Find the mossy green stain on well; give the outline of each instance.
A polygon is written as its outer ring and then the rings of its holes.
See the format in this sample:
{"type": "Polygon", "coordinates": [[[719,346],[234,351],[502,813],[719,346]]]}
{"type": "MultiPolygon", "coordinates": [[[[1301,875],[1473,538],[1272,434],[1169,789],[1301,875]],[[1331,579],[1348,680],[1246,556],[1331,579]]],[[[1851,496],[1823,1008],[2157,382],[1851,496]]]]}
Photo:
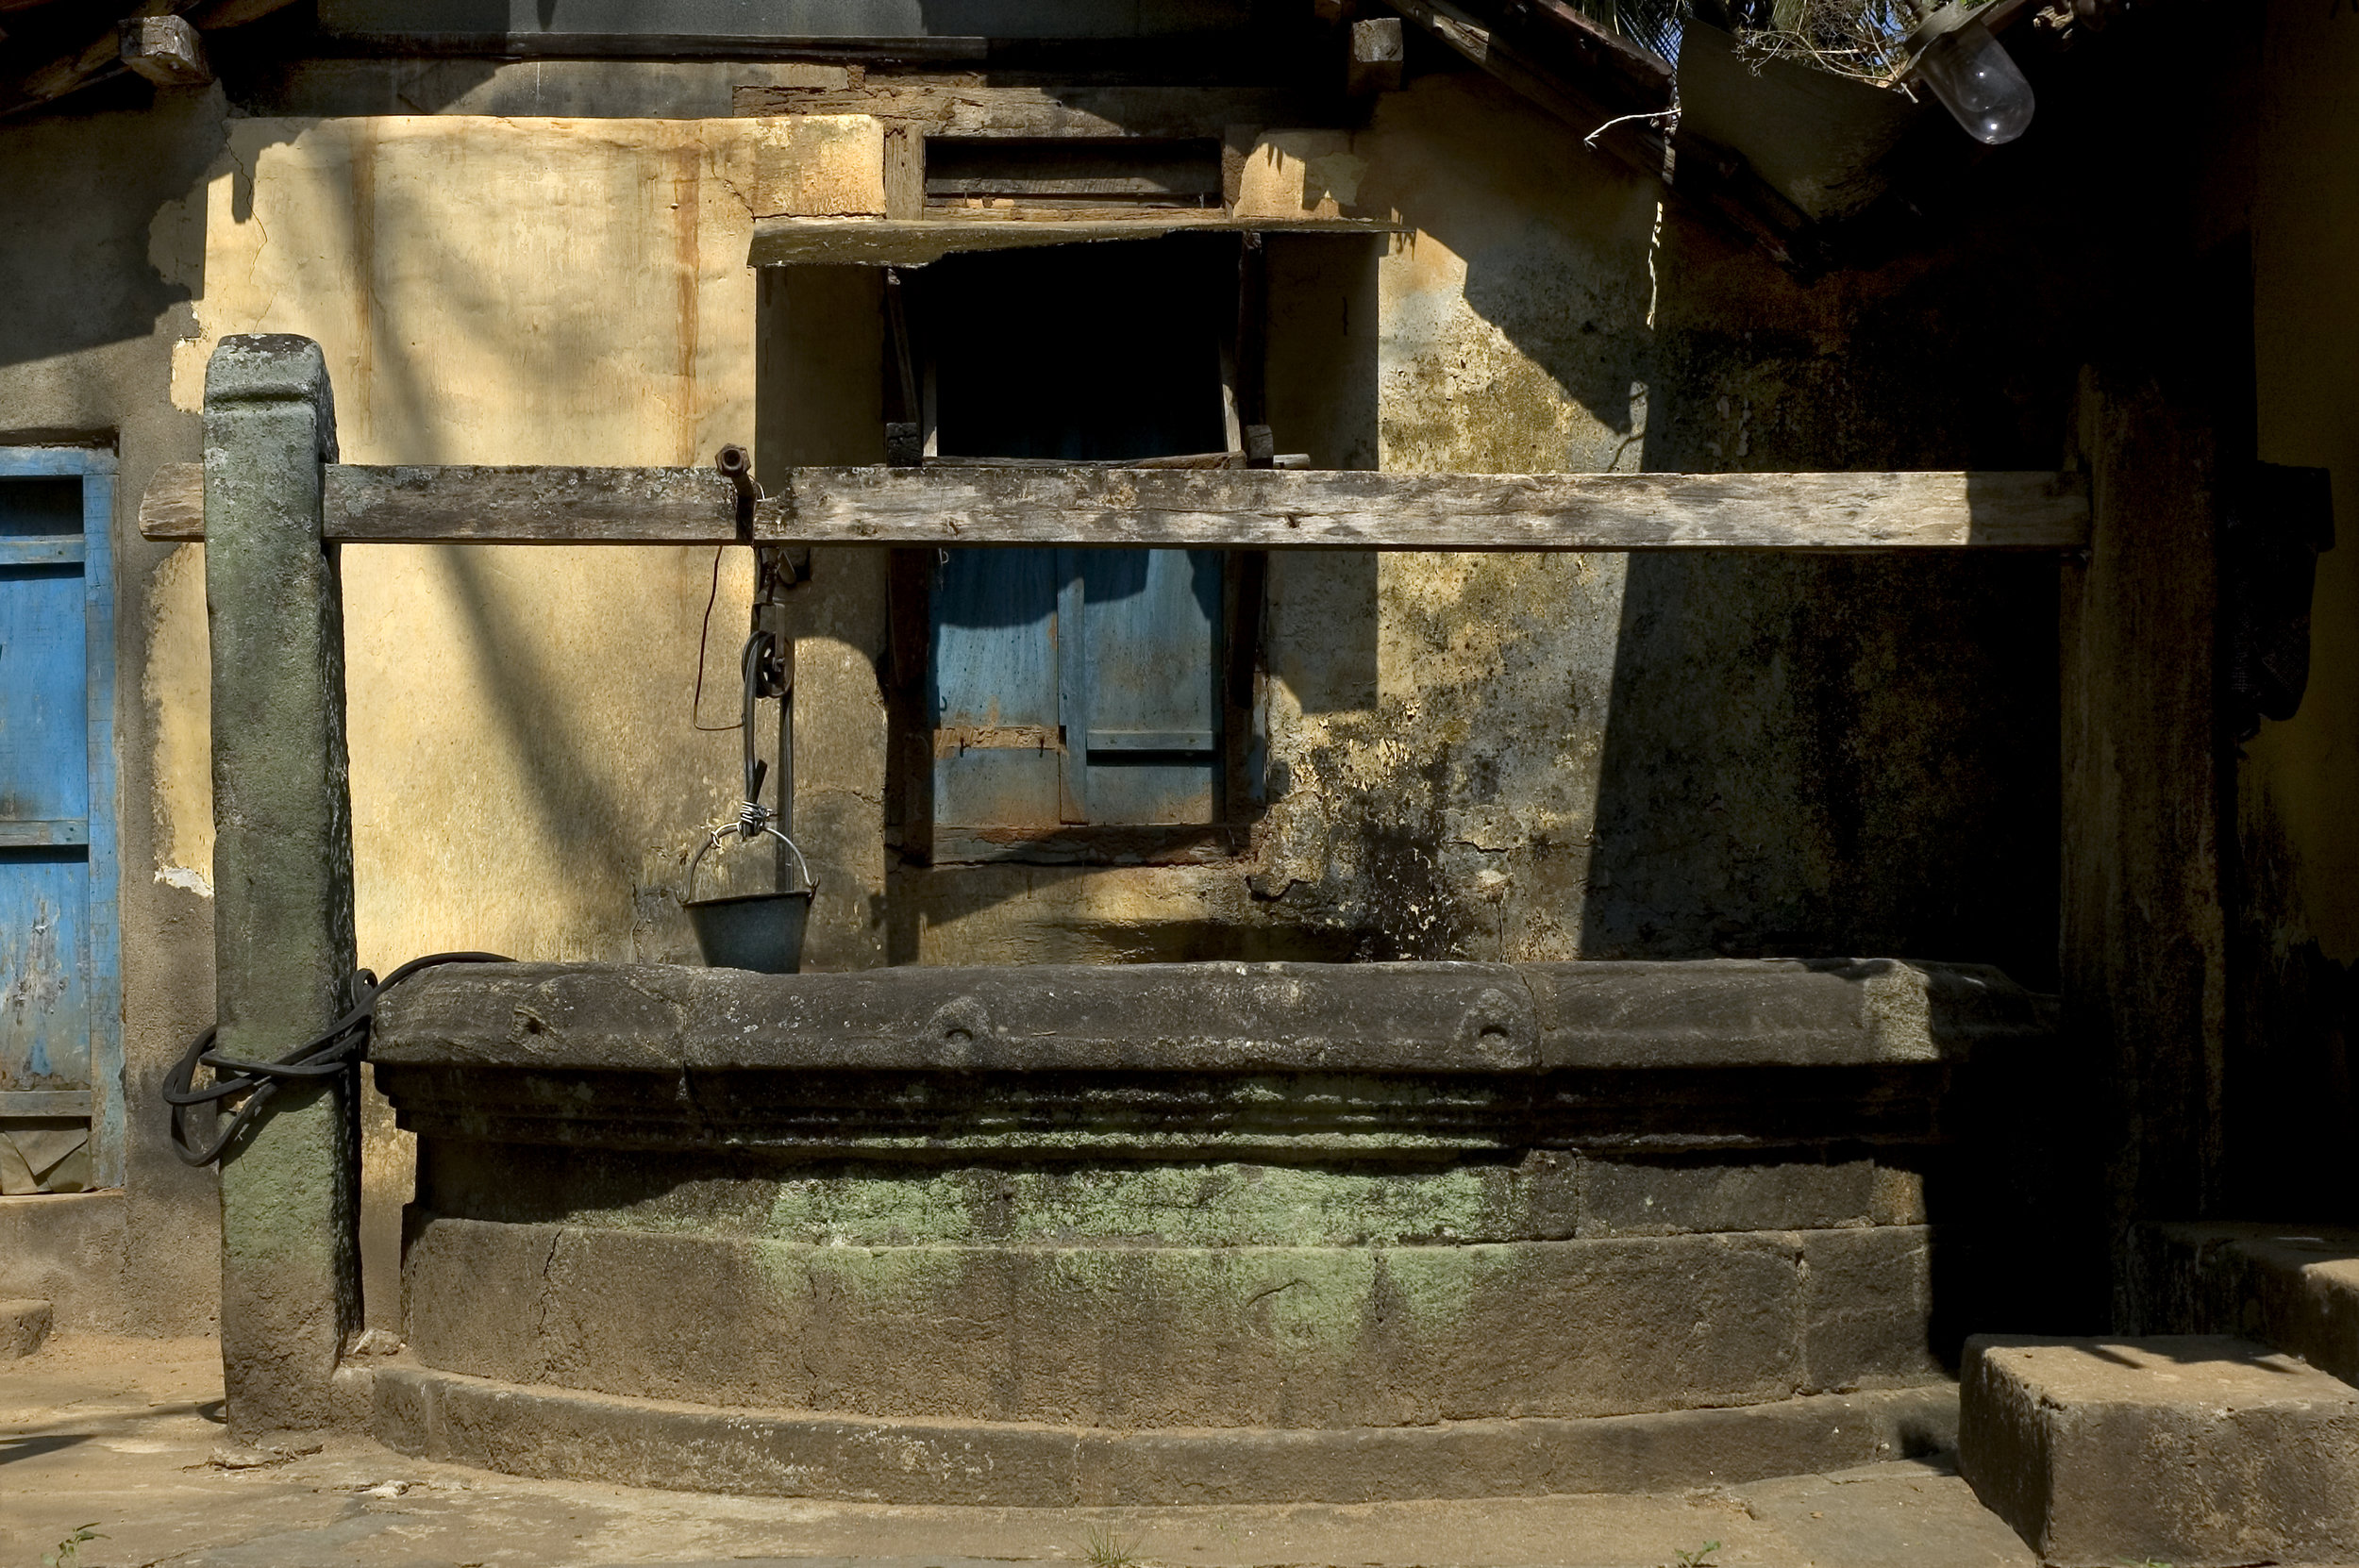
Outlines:
{"type": "Polygon", "coordinates": [[[1409,1171],[1209,1162],[1035,1169],[857,1167],[777,1183],[764,1231],[774,1238],[817,1244],[877,1246],[988,1243],[1094,1244],[1103,1246],[1356,1246],[1457,1243],[1546,1231],[1546,1215],[1564,1206],[1533,1190],[1570,1176],[1507,1165],[1471,1164],[1409,1171]]]}

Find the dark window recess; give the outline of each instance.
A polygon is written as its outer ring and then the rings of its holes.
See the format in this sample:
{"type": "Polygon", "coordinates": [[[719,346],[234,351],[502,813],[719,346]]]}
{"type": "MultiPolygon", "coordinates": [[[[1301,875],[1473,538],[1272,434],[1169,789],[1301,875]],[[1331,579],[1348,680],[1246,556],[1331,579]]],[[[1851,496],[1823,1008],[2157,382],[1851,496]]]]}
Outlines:
{"type": "Polygon", "coordinates": [[[1216,141],[950,139],[930,137],[925,143],[926,193],[931,203],[1003,198],[1055,206],[1104,202],[1186,207],[1218,206],[1222,193],[1221,146],[1216,141]]]}
{"type": "MultiPolygon", "coordinates": [[[[938,861],[1200,859],[1232,850],[1224,825],[1233,778],[1238,685],[1226,664],[1239,572],[1222,552],[1118,549],[927,550],[900,575],[901,592],[925,594],[925,675],[904,759],[924,771],[926,799],[905,799],[905,847],[938,861]]],[[[1186,238],[950,259],[911,276],[912,317],[926,372],[932,457],[1110,461],[1224,450],[1222,337],[1235,321],[1234,241],[1186,238]]]]}

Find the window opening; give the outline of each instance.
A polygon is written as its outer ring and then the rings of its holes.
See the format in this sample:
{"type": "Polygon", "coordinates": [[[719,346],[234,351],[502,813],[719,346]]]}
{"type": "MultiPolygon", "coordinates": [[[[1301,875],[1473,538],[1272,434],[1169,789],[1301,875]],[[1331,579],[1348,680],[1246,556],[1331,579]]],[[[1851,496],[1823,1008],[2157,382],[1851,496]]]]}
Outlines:
{"type": "MultiPolygon", "coordinates": [[[[1122,829],[1209,828],[1227,818],[1231,734],[1227,660],[1233,569],[1222,551],[979,548],[929,553],[925,709],[929,855],[939,860],[1135,859],[1137,842],[1108,850],[1122,829]]],[[[926,460],[1115,462],[1234,451],[1234,392],[1225,342],[1237,319],[1234,238],[1188,238],[955,258],[911,275],[908,302],[922,368],[926,460]]]]}

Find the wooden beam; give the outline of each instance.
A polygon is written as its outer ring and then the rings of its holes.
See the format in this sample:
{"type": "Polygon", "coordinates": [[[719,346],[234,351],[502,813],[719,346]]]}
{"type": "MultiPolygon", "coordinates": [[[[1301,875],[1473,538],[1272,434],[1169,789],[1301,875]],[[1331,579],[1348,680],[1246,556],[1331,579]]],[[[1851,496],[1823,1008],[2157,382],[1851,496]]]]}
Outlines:
{"type": "Polygon", "coordinates": [[[1417,475],[1343,471],[1035,470],[854,469],[796,470],[786,492],[757,509],[758,535],[910,544],[1088,544],[1210,547],[1317,547],[1450,550],[1634,550],[1691,548],[1809,550],[1940,548],[2077,549],[2086,534],[2087,507],[2076,478],[2042,474],[1417,475]]]}
{"type": "MultiPolygon", "coordinates": [[[[739,539],[734,485],[712,469],[331,465],[327,470],[324,537],[340,542],[657,543],[728,542],[739,539]]],[[[150,539],[192,541],[204,538],[202,464],[178,464],[160,470],[142,500],[142,533],[150,539]]]]}
{"type": "MultiPolygon", "coordinates": [[[[1936,549],[2079,550],[2089,536],[2086,492],[2078,475],[2040,473],[1406,475],[1351,471],[1060,467],[806,468],[791,470],[754,511],[753,541],[786,543],[926,545],[969,544],[1581,551],[1697,549],[1825,552],[1936,549]]],[[[741,541],[731,486],[708,469],[374,468],[336,464],[326,471],[326,538],[350,542],[725,543],[741,541]]],[[[142,533],[154,540],[202,539],[202,469],[184,464],[160,473],[142,505],[142,533]]]]}
{"type": "Polygon", "coordinates": [[[756,220],[749,261],[756,266],[792,264],[922,266],[956,253],[1155,238],[1177,232],[1307,232],[1373,235],[1399,232],[1398,225],[1373,220],[1328,218],[1239,220],[1216,209],[1138,207],[1108,210],[1025,208],[975,208],[913,220],[819,217],[777,217],[756,220]]]}
{"type": "Polygon", "coordinates": [[[1402,23],[1397,16],[1356,22],[1350,25],[1347,75],[1347,92],[1358,97],[1401,88],[1405,58],[1402,23]]]}
{"type": "Polygon", "coordinates": [[[858,85],[820,89],[754,85],[737,87],[732,106],[739,115],[864,114],[909,126],[925,135],[953,138],[1089,138],[1218,139],[1230,124],[1319,124],[1314,104],[1299,92],[1259,87],[1128,85],[1081,87],[991,84],[972,74],[953,76],[869,77],[858,85]]]}
{"type": "MultiPolygon", "coordinates": [[[[2059,917],[2063,1034],[2097,1064],[2097,1104],[2080,1119],[2104,1169],[2103,1232],[2119,1253],[2135,1223],[2216,1212],[2223,1197],[2223,1104],[2229,985],[2219,826],[2222,763],[2215,707],[2218,437],[2200,393],[2119,373],[2083,375],[2078,443],[2093,476],[2094,516],[2087,557],[2066,561],[2062,581],[2062,876],[2059,917]]],[[[2115,1309],[2128,1320],[2127,1275],[2116,1275],[2115,1309]]]]}
{"type": "MultiPolygon", "coordinates": [[[[1590,144],[1614,155],[1641,173],[1670,180],[1666,141],[1661,130],[1564,82],[1495,36],[1492,29],[1447,0],[1387,0],[1404,17],[1423,28],[1520,95],[1592,140],[1590,144]]],[[[1671,107],[1667,85],[1660,109],[1671,107]]]]}
{"type": "Polygon", "coordinates": [[[0,85],[0,118],[36,108],[129,70],[115,16],[126,26],[147,19],[186,13],[189,24],[198,32],[218,31],[245,25],[284,8],[293,0],[141,0],[118,12],[93,12],[110,18],[89,34],[89,42],[0,85]]]}

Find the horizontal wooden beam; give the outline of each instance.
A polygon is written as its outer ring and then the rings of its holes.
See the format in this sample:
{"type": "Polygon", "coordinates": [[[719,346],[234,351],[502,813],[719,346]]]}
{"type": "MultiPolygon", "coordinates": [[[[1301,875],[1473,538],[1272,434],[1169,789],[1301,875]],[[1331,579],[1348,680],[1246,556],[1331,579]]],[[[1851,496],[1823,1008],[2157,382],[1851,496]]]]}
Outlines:
{"type": "Polygon", "coordinates": [[[92,1114],[92,1096],[90,1091],[19,1091],[0,1092],[0,1117],[44,1118],[86,1117],[92,1114]]]}
{"type": "Polygon", "coordinates": [[[1912,548],[2072,549],[2085,541],[2088,507],[2076,479],[2049,473],[1412,475],[1355,471],[1017,470],[798,469],[786,494],[758,511],[757,533],[814,542],[862,542],[919,544],[1101,544],[1140,546],[1614,551],[1693,548],[1851,551],[1912,548]]]}
{"type": "MultiPolygon", "coordinates": [[[[326,471],[325,536],[346,542],[768,543],[933,545],[1067,545],[1482,551],[1631,551],[1670,549],[1833,552],[1928,549],[2076,550],[2087,542],[2089,505],[2079,476],[2044,472],[1503,475],[1116,468],[810,468],[791,470],[741,529],[735,492],[714,472],[698,469],[330,467],[326,471]]],[[[202,540],[202,467],[180,464],[159,473],[142,504],[141,531],[151,540],[202,540]]]]}
{"type": "MultiPolygon", "coordinates": [[[[710,543],[738,541],[737,498],[731,482],[711,469],[339,465],[326,467],[324,537],[345,542],[459,542],[710,543]]],[[[159,471],[142,501],[141,529],[149,539],[194,541],[204,538],[203,465],[179,463],[159,471]]]]}
{"type": "Polygon", "coordinates": [[[767,217],[756,221],[748,258],[752,265],[824,264],[886,266],[922,266],[952,254],[1063,244],[1153,239],[1180,232],[1323,233],[1369,236],[1401,232],[1398,225],[1368,219],[1235,217],[1217,208],[1141,207],[1096,209],[1030,207],[956,209],[924,218],[767,217]]]}
{"type": "Polygon", "coordinates": [[[745,84],[735,89],[734,108],[739,115],[865,114],[913,125],[928,135],[959,138],[1088,138],[1221,139],[1230,126],[1316,124],[1318,106],[1302,92],[1263,87],[1134,85],[1056,87],[993,83],[980,74],[914,77],[878,75],[837,89],[745,84]]]}

